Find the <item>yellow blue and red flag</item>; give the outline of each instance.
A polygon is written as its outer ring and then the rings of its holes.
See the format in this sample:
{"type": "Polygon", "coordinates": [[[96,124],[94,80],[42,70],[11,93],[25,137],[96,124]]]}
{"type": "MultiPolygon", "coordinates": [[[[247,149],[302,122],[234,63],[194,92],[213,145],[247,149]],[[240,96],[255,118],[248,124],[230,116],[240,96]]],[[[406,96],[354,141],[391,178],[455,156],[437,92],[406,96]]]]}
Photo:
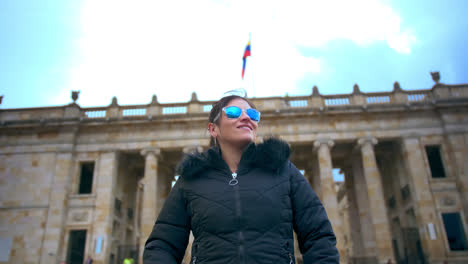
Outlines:
{"type": "Polygon", "coordinates": [[[246,64],[246,60],[248,56],[251,56],[251,50],[250,39],[245,49],[243,57],[243,61],[242,76],[242,80],[244,77],[245,70],[246,64]]]}

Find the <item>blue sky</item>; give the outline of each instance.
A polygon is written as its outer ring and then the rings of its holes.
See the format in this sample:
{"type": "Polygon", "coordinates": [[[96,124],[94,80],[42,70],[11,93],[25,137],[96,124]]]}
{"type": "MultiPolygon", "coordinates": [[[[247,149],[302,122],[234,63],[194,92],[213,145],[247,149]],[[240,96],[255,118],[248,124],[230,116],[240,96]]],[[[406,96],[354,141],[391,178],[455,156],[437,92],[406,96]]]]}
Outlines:
{"type": "Polygon", "coordinates": [[[18,108],[62,105],[70,103],[71,90],[81,90],[79,104],[84,107],[109,105],[112,96],[117,96],[120,104],[148,104],[155,93],[160,102],[183,102],[189,100],[191,92],[196,91],[200,100],[215,100],[228,90],[244,87],[250,96],[307,95],[316,84],[322,94],[350,93],[356,82],[364,92],[391,91],[394,81],[399,81],[403,89],[430,89],[433,84],[429,71],[441,71],[441,82],[449,84],[468,83],[468,20],[466,16],[468,1],[462,0],[433,1],[421,0],[404,1],[398,0],[334,0],[324,1],[302,0],[280,1],[227,0],[223,1],[203,0],[156,1],[144,0],[122,1],[112,0],[0,0],[0,93],[4,98],[0,108],[18,108]],[[252,57],[248,58],[245,80],[241,79],[242,55],[250,33],[252,43],[252,57]]]}

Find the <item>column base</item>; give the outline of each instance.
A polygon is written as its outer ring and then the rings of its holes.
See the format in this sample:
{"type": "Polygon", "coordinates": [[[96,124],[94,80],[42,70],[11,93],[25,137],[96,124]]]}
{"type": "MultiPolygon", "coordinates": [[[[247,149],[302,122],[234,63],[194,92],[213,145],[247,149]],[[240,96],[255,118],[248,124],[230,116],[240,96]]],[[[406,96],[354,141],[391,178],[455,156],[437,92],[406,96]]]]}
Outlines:
{"type": "Polygon", "coordinates": [[[378,260],[377,257],[373,256],[371,257],[351,257],[349,263],[352,264],[378,264],[378,260]]]}

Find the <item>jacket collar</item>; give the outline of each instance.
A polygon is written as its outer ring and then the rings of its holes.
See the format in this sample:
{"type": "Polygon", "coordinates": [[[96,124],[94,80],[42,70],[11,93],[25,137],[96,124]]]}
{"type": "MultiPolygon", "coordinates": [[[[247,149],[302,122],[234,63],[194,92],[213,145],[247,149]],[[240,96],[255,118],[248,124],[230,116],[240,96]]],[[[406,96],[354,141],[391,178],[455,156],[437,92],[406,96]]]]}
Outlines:
{"type": "MultiPolygon", "coordinates": [[[[285,141],[275,138],[270,138],[259,144],[250,143],[244,151],[239,166],[241,168],[253,168],[258,167],[270,170],[275,170],[282,166],[289,158],[290,154],[290,150],[289,146],[285,141]]],[[[176,170],[179,175],[186,177],[196,177],[201,172],[209,168],[222,169],[229,169],[222,158],[219,148],[215,147],[213,147],[202,153],[198,152],[186,155],[182,161],[178,165],[176,170]]]]}

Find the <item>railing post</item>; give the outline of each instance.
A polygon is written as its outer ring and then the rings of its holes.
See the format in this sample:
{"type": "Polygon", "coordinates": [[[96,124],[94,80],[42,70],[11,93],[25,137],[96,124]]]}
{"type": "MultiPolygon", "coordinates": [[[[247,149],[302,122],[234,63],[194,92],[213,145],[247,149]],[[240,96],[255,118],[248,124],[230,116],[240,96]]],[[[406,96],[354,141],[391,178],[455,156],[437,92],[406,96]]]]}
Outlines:
{"type": "Polygon", "coordinates": [[[319,92],[318,87],[314,85],[313,90],[310,100],[310,106],[313,107],[322,108],[325,106],[323,98],[319,92]]]}
{"type": "Polygon", "coordinates": [[[113,97],[112,100],[111,104],[109,106],[107,111],[106,112],[106,118],[110,119],[110,118],[114,119],[120,117],[119,106],[116,97],[113,97]]]}
{"type": "Polygon", "coordinates": [[[450,92],[450,88],[444,85],[440,84],[435,84],[437,85],[434,85],[431,91],[432,91],[433,98],[437,100],[438,99],[446,99],[452,97],[450,92]]]}
{"type": "Polygon", "coordinates": [[[351,96],[349,101],[350,105],[358,105],[365,106],[367,103],[365,97],[360,90],[358,85],[356,83],[353,87],[353,92],[351,96]]]}
{"type": "Polygon", "coordinates": [[[80,107],[75,103],[68,104],[70,105],[65,106],[64,113],[64,118],[78,118],[82,116],[80,107]]]}
{"type": "Polygon", "coordinates": [[[394,88],[392,92],[391,101],[391,103],[401,104],[405,104],[408,102],[408,98],[407,96],[401,88],[398,82],[395,82],[394,84],[394,88]]]}
{"type": "Polygon", "coordinates": [[[198,113],[203,112],[203,107],[200,103],[195,92],[193,92],[191,96],[191,99],[187,106],[187,113],[198,113]]]}
{"type": "Polygon", "coordinates": [[[155,116],[161,115],[162,113],[162,111],[156,95],[154,95],[152,96],[152,100],[151,102],[147,108],[147,114],[150,119],[155,116]]]}

